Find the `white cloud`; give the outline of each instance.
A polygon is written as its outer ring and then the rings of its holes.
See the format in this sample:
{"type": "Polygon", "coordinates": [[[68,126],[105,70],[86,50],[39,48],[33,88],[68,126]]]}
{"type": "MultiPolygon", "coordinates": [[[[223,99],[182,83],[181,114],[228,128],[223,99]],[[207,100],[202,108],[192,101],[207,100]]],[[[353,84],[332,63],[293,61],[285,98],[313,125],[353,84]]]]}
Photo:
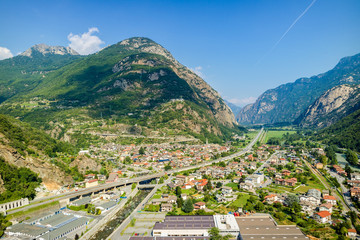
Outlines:
{"type": "Polygon", "coordinates": [[[239,106],[243,107],[244,106],[248,104],[253,103],[255,102],[257,98],[253,97],[247,97],[249,98],[244,98],[240,99],[236,98],[226,98],[227,101],[236,105],[239,106]]]}
{"type": "Polygon", "coordinates": [[[89,28],[88,32],[86,32],[80,35],[75,35],[71,32],[67,37],[70,42],[69,46],[80,54],[82,55],[86,55],[97,52],[101,49],[100,45],[105,43],[97,36],[93,35],[95,33],[99,32],[98,28],[94,27],[93,28],[89,28]]]}
{"type": "Polygon", "coordinates": [[[203,68],[202,66],[198,66],[194,68],[190,68],[193,72],[202,78],[205,78],[205,74],[203,72],[203,68]]]}
{"type": "Polygon", "coordinates": [[[13,57],[13,55],[10,50],[4,47],[0,47],[0,60],[1,60],[13,57]]]}

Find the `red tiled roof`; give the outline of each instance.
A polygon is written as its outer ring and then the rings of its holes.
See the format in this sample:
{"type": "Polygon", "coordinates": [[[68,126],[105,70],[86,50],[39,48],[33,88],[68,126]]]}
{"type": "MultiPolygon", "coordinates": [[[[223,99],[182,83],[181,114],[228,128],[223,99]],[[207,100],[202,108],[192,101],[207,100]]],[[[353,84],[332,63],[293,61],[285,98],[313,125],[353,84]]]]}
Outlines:
{"type": "Polygon", "coordinates": [[[326,195],[322,198],[329,200],[335,200],[337,199],[333,196],[329,195],[326,195]]]}
{"type": "Polygon", "coordinates": [[[327,211],[321,211],[315,214],[319,215],[321,218],[324,218],[332,215],[331,214],[331,213],[327,211]]]}

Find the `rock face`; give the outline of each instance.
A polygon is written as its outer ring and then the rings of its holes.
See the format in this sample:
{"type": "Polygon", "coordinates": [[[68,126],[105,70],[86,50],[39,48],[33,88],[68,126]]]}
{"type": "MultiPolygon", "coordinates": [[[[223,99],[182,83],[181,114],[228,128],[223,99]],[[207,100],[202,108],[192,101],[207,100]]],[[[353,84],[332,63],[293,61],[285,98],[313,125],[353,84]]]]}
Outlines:
{"type": "Polygon", "coordinates": [[[344,117],[359,109],[360,105],[360,85],[341,85],[331,89],[327,91],[323,94],[311,105],[307,109],[297,121],[303,126],[308,127],[325,127],[329,126],[344,117]]]}
{"type": "MultiPolygon", "coordinates": [[[[55,121],[62,110],[72,122],[85,120],[90,121],[106,118],[111,119],[117,119],[121,122],[128,122],[128,118],[143,129],[147,129],[156,131],[163,130],[165,135],[175,130],[176,134],[195,135],[202,137],[208,134],[220,137],[216,141],[229,132],[224,127],[238,129],[234,115],[219,94],[202,79],[193,72],[181,64],[164,48],[150,39],[137,37],[128,39],[107,47],[95,54],[81,57],[71,56],[73,60],[43,76],[31,87],[22,87],[23,90],[19,93],[19,88],[10,95],[4,95],[8,92],[9,80],[3,84],[4,103],[0,105],[0,109],[5,111],[25,102],[41,101],[40,108],[23,109],[11,115],[30,122],[47,112],[45,122],[55,121]],[[186,107],[180,108],[175,107],[181,102],[186,107]]],[[[1,99],[1,81],[0,77],[0,101],[1,99]]],[[[65,57],[61,55],[56,57],[65,57]]]]}
{"type": "MultiPolygon", "coordinates": [[[[206,102],[211,109],[215,117],[218,121],[226,126],[233,126],[233,124],[236,124],[235,118],[230,108],[226,104],[217,91],[216,91],[201,78],[192,71],[178,62],[171,54],[171,53],[160,45],[151,40],[147,38],[142,38],[133,38],[122,41],[118,44],[125,47],[129,51],[136,51],[150,53],[160,55],[164,57],[169,60],[172,64],[170,66],[175,73],[181,78],[185,80],[190,86],[196,90],[196,94],[206,102]]],[[[162,63],[150,62],[145,63],[150,66],[155,66],[162,63]]],[[[149,78],[153,80],[157,78],[158,74],[152,75],[149,78]]],[[[163,73],[159,72],[160,76],[163,73]]]]}
{"type": "Polygon", "coordinates": [[[38,44],[28,49],[24,52],[19,55],[22,56],[32,57],[34,53],[39,53],[43,55],[49,54],[62,55],[80,55],[76,51],[69,47],[57,46],[49,46],[45,44],[38,44]]]}
{"type": "Polygon", "coordinates": [[[49,190],[53,190],[58,189],[63,185],[72,183],[72,177],[67,175],[61,170],[57,167],[47,161],[44,161],[40,159],[31,157],[24,157],[11,147],[5,144],[0,144],[0,156],[4,157],[5,161],[9,163],[18,167],[24,167],[28,168],[34,172],[39,174],[42,179],[43,183],[49,190]]]}
{"type": "Polygon", "coordinates": [[[291,123],[299,117],[307,108],[311,104],[326,91],[336,86],[344,84],[356,84],[360,83],[360,53],[351,57],[344,58],[331,70],[325,73],[309,78],[301,78],[292,83],[284,84],[274,89],[266,90],[256,101],[256,102],[245,107],[241,110],[237,117],[238,122],[246,124],[261,124],[285,122],[291,123]]]}

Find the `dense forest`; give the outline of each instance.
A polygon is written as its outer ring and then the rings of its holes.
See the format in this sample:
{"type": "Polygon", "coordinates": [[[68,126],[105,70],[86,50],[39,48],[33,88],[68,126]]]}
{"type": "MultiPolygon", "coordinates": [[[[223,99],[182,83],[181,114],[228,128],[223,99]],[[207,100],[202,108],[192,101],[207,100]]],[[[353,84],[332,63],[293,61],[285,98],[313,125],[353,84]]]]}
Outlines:
{"type": "MultiPolygon", "coordinates": [[[[4,135],[7,140],[9,141],[9,145],[16,149],[18,152],[24,156],[27,154],[36,154],[36,149],[41,151],[47,155],[51,157],[55,157],[57,152],[72,153],[76,153],[76,149],[71,145],[54,139],[45,133],[32,127],[29,125],[20,121],[4,115],[0,115],[0,133],[4,135]]],[[[5,144],[4,140],[0,140],[4,144],[5,144]]]]}
{"type": "Polygon", "coordinates": [[[354,150],[360,153],[360,109],[337,122],[331,126],[322,130],[317,134],[317,138],[324,141],[324,143],[329,145],[334,144],[342,148],[346,148],[354,150]]]}
{"type": "Polygon", "coordinates": [[[27,198],[32,199],[35,197],[36,193],[35,189],[40,185],[41,181],[37,174],[33,172],[29,169],[24,167],[18,168],[5,162],[4,158],[0,156],[0,172],[1,178],[3,182],[3,186],[5,187],[5,191],[0,194],[0,203],[7,202],[27,197],[27,198]]]}

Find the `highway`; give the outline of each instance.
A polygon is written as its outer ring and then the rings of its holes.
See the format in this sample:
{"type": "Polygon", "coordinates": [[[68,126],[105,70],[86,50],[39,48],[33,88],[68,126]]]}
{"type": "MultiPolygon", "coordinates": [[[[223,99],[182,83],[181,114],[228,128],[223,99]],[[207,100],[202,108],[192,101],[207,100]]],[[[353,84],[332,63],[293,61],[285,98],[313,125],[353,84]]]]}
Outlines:
{"type": "Polygon", "coordinates": [[[54,196],[42,198],[35,200],[30,202],[30,205],[23,207],[7,211],[7,214],[10,214],[29,209],[34,207],[61,200],[75,198],[79,196],[90,194],[94,192],[99,192],[103,190],[130,184],[139,182],[155,178],[158,178],[167,174],[171,174],[176,172],[189,170],[202,167],[223,161],[227,161],[233,158],[238,157],[250,151],[255,143],[256,143],[262,134],[264,130],[263,127],[254,139],[242,150],[238,152],[228,156],[217,159],[212,161],[208,161],[200,164],[172,170],[145,176],[123,179],[119,181],[111,183],[108,183],[92,187],[70,192],[64,193],[54,196]]]}

